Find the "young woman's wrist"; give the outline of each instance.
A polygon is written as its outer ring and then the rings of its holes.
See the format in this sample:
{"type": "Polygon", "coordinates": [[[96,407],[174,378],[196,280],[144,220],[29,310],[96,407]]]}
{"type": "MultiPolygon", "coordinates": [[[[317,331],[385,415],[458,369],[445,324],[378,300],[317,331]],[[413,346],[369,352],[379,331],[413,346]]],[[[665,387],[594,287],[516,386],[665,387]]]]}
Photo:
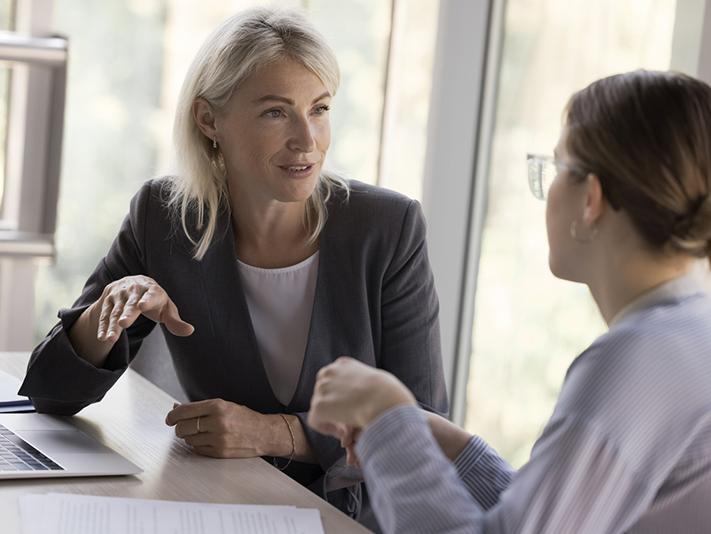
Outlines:
{"type": "Polygon", "coordinates": [[[384,373],[378,377],[383,379],[374,381],[369,401],[363,404],[359,427],[364,428],[370,424],[387,411],[399,406],[412,405],[416,405],[416,400],[410,391],[398,380],[394,376],[384,373]]]}

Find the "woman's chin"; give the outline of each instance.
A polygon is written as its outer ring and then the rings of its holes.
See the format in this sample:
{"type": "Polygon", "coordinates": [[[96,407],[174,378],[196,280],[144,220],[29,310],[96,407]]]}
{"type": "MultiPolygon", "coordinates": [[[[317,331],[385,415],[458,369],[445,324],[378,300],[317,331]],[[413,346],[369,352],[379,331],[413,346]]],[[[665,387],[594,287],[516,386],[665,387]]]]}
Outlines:
{"type": "Polygon", "coordinates": [[[551,256],[549,256],[549,270],[556,278],[567,281],[579,283],[583,283],[584,281],[576,268],[564,262],[562,262],[551,256]]]}
{"type": "Polygon", "coordinates": [[[308,183],[304,182],[283,184],[278,190],[274,192],[274,198],[279,201],[287,203],[294,202],[305,202],[313,193],[316,186],[316,181],[309,181],[308,183]]]}
{"type": "Polygon", "coordinates": [[[281,202],[302,202],[308,199],[313,193],[317,185],[318,175],[314,175],[306,178],[297,178],[299,179],[281,177],[277,182],[273,190],[274,197],[281,202]]]}

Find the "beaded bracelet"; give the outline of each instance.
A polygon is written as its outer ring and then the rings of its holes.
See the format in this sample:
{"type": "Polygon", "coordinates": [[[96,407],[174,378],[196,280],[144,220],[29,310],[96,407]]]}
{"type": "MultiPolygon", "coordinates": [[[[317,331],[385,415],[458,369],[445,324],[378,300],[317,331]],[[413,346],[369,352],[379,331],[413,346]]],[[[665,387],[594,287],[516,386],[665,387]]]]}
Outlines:
{"type": "Polygon", "coordinates": [[[288,429],[290,435],[291,443],[291,452],[287,462],[283,467],[278,467],[276,458],[273,459],[273,465],[279,469],[279,470],[284,471],[292,462],[294,458],[295,454],[295,438],[290,424],[284,414],[279,414],[285,423],[288,429]]]}

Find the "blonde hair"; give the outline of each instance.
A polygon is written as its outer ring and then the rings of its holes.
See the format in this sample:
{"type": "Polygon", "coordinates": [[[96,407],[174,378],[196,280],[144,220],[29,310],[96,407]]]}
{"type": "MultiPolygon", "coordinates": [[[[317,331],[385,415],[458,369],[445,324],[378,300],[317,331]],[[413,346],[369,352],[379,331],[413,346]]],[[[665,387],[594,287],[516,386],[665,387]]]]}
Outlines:
{"type": "MultiPolygon", "coordinates": [[[[226,20],[207,39],[199,50],[186,75],[179,97],[174,124],[173,135],[179,172],[169,178],[170,190],[167,202],[194,248],[193,257],[199,261],[203,258],[215,235],[218,211],[222,208],[229,210],[229,198],[224,168],[215,157],[212,142],[198,128],[193,115],[193,103],[198,98],[204,99],[217,111],[223,109],[236,89],[258,68],[278,59],[287,57],[300,63],[317,75],[332,95],[336,93],[340,80],[339,68],[334,53],[322,37],[299,11],[258,8],[242,12],[226,20]],[[187,219],[194,216],[198,237],[190,234],[187,219]]],[[[316,241],[326,222],[327,216],[326,204],[336,189],[341,188],[348,195],[348,181],[333,173],[322,170],[315,188],[307,203],[304,223],[309,233],[309,242],[316,241]]]]}

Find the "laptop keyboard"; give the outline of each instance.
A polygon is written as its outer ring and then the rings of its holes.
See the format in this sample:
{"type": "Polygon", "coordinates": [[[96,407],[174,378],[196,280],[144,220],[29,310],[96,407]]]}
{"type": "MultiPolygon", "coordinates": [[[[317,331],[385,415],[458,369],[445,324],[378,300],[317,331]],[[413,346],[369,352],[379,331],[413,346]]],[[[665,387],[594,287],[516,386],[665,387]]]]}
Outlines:
{"type": "Polygon", "coordinates": [[[63,470],[63,468],[54,462],[0,423],[0,472],[17,471],[32,471],[63,470]]]}

